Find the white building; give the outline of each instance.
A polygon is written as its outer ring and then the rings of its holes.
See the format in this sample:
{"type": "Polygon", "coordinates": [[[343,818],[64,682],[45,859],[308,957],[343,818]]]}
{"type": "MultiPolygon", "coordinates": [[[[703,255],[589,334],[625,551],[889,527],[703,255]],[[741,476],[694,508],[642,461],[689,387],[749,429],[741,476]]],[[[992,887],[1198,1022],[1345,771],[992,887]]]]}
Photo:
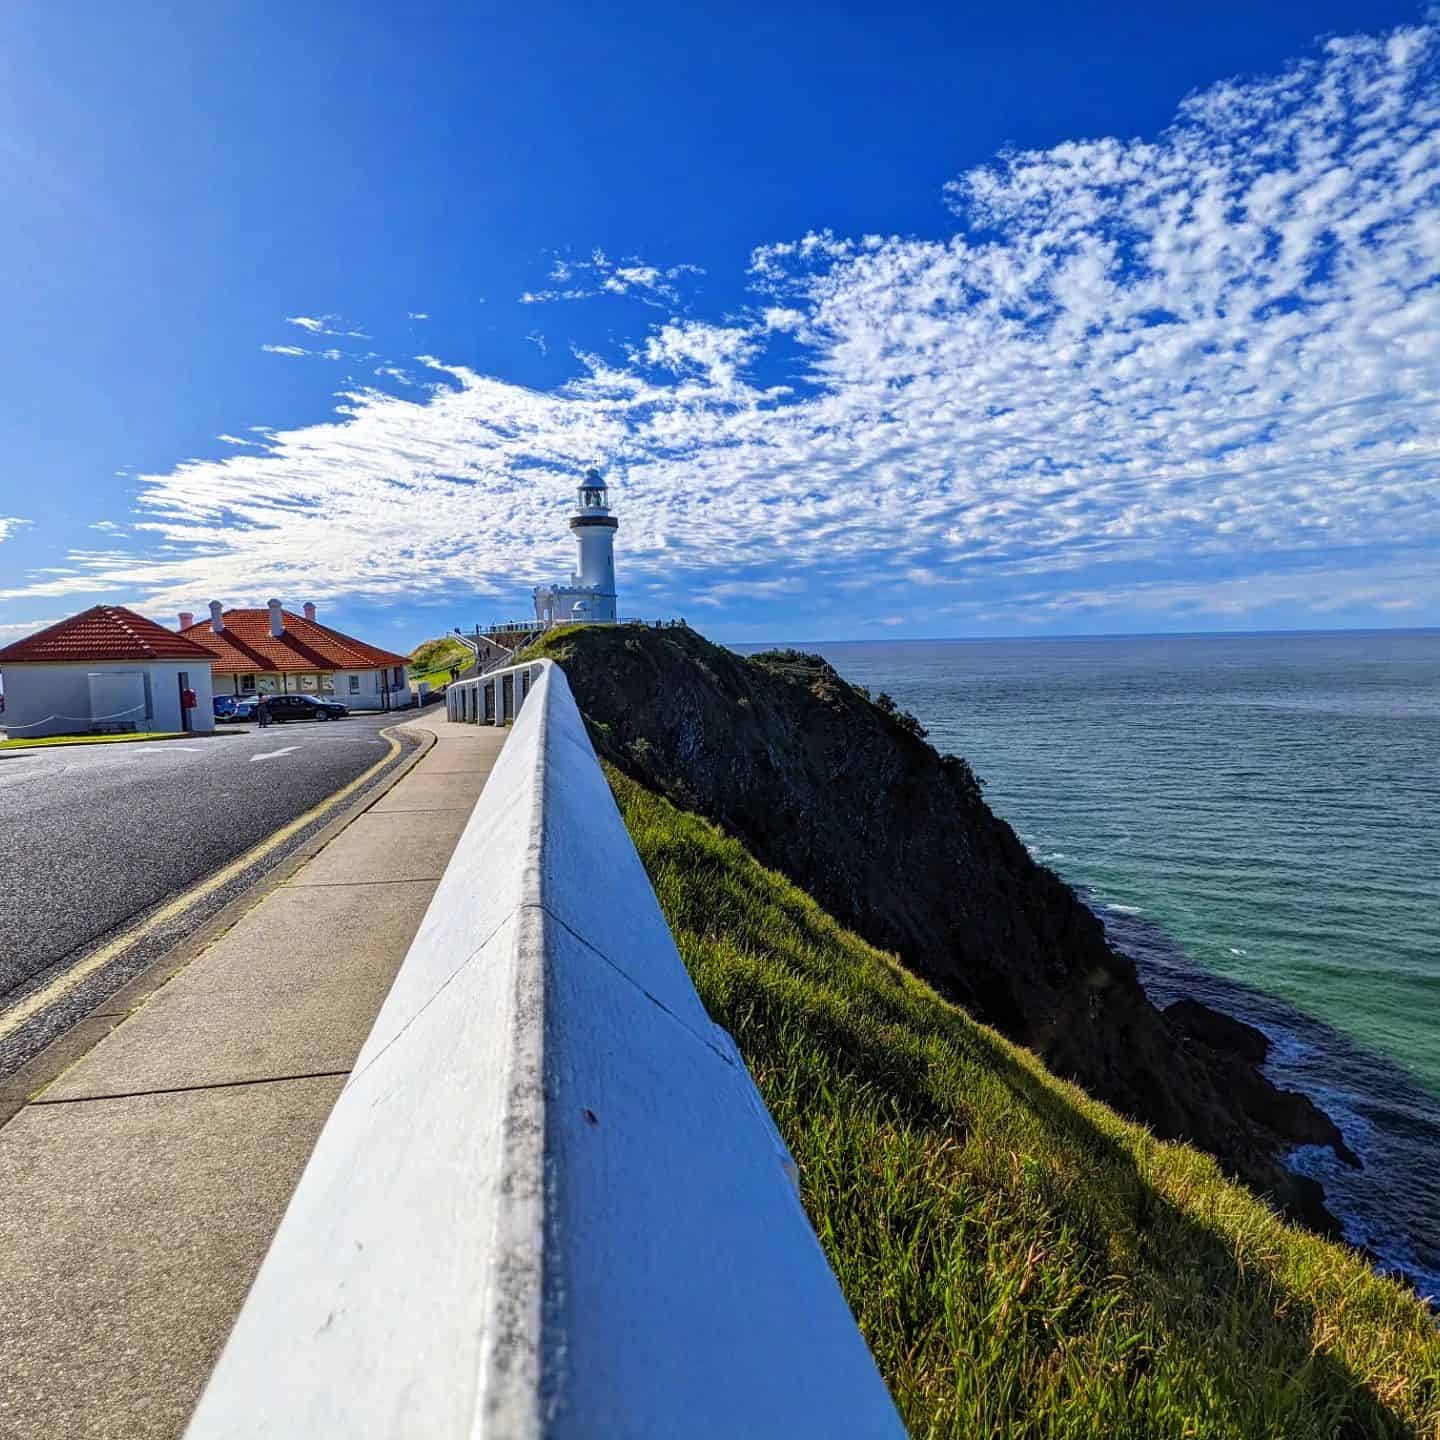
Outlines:
{"type": "Polygon", "coordinates": [[[87,610],[0,649],[0,667],[4,681],[5,706],[0,725],[12,739],[113,731],[156,732],[213,731],[211,654],[207,649],[124,607],[101,605],[87,610]]]}
{"type": "Polygon", "coordinates": [[[577,491],[577,511],[569,523],[578,545],[578,567],[567,584],[536,587],[534,593],[536,619],[542,626],[574,622],[614,622],[618,619],[613,547],[618,521],[610,511],[607,488],[597,469],[589,469],[577,491]]]}
{"type": "Polygon", "coordinates": [[[219,601],[209,602],[210,619],[197,622],[192,611],[180,614],[180,633],[212,655],[217,693],[239,696],[300,693],[334,698],[350,708],[368,710],[392,709],[410,704],[408,658],[319,623],[314,603],[305,603],[302,615],[285,610],[278,599],[272,599],[265,608],[224,609],[219,601]]]}

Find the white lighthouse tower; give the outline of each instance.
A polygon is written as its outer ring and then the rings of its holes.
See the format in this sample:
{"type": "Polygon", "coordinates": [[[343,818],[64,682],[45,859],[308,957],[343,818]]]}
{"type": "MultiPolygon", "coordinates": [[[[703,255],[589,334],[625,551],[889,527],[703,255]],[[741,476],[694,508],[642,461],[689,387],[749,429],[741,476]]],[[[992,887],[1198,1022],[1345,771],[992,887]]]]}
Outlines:
{"type": "Polygon", "coordinates": [[[585,621],[615,624],[617,613],[613,544],[618,521],[610,511],[607,487],[597,468],[587,470],[577,491],[577,508],[569,523],[578,543],[578,567],[566,585],[536,587],[534,594],[537,621],[543,625],[585,621]]]}

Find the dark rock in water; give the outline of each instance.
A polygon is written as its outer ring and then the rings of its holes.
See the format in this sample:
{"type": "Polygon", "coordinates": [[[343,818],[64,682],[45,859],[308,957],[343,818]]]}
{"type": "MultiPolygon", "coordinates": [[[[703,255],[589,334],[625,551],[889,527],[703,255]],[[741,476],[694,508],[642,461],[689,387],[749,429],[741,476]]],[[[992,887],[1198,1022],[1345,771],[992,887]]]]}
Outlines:
{"type": "Polygon", "coordinates": [[[1254,1072],[1252,1068],[1241,1078],[1237,1078],[1236,1089],[1244,1098],[1246,1109],[1274,1131],[1300,1145],[1317,1145],[1332,1148],[1342,1161],[1358,1169],[1364,1168],[1361,1159],[1348,1145],[1335,1122],[1307,1097],[1299,1092],[1277,1088],[1262,1076],[1260,1087],[1254,1084],[1254,1072]]]}
{"type": "Polygon", "coordinates": [[[966,761],[934,751],[917,721],[844,681],[822,658],[790,651],[743,658],[684,628],[585,627],[551,637],[544,649],[562,664],[600,752],[640,782],[731,831],[763,863],[787,875],[845,925],[886,950],[981,1020],[1037,1052],[1051,1069],[1170,1139],[1191,1140],[1289,1213],[1328,1234],[1338,1233],[1316,1184],[1287,1170],[1283,1157],[1297,1143],[1330,1144],[1351,1159],[1338,1130],[1304,1098],[1276,1089],[1237,1045],[1247,1027],[1207,1022],[1211,1038],[1176,1039],[1176,1029],[1146,997],[1131,961],[1109,948],[1101,923],[1056,874],[1035,862],[1008,824],[992,814],[966,761]]]}
{"type": "Polygon", "coordinates": [[[1269,1042],[1264,1033],[1255,1027],[1213,1009],[1194,999],[1181,999],[1166,1007],[1163,1012],[1167,1020],[1183,1034],[1215,1049],[1237,1055],[1256,1066],[1264,1064],[1268,1054],[1269,1042]]]}
{"type": "Polygon", "coordinates": [[[1280,1136],[1298,1145],[1330,1146],[1345,1163],[1363,1169],[1361,1159],[1349,1148],[1335,1123],[1307,1097],[1297,1092],[1278,1088],[1257,1070],[1268,1055],[1269,1041],[1261,1030],[1193,999],[1181,999],[1164,1008],[1165,1019],[1192,1045],[1209,1051],[1208,1063],[1213,1073],[1223,1079],[1232,1094],[1239,1099],[1245,1111],[1280,1136]]]}

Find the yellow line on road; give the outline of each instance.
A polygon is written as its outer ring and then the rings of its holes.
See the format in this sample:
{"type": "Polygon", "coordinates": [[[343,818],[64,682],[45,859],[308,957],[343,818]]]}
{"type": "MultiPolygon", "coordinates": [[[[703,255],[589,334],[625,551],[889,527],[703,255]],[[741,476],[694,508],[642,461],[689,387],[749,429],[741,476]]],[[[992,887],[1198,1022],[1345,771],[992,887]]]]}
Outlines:
{"type": "Polygon", "coordinates": [[[40,990],[18,1002],[14,1008],[0,1015],[0,1041],[7,1037],[39,1013],[75,989],[90,976],[154,930],[176,919],[195,903],[219,889],[350,796],[394,760],[402,747],[393,733],[386,731],[388,754],[350,782],[187,891],[179,895],[134,928],[116,937],[40,990]]]}

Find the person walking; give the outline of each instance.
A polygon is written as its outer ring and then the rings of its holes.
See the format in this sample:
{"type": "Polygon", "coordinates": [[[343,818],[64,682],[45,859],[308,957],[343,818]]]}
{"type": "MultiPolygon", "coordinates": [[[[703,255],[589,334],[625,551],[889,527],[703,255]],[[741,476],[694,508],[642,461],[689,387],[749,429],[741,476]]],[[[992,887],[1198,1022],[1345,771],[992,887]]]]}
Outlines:
{"type": "Polygon", "coordinates": [[[271,718],[267,701],[262,699],[257,703],[256,711],[258,727],[263,729],[269,726],[271,722],[271,718]]]}

